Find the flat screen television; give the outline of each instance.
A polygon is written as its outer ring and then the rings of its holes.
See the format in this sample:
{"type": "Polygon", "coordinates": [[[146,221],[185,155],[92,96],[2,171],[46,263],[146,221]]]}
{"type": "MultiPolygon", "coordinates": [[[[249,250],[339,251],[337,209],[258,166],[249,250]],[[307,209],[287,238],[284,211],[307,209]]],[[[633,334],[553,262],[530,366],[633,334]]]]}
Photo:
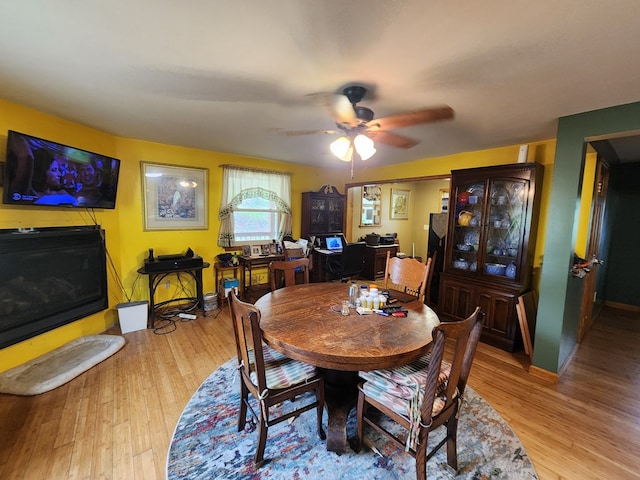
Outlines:
{"type": "Polygon", "coordinates": [[[51,206],[114,209],[115,205],[120,163],[117,159],[9,130],[7,142],[7,153],[5,167],[3,203],[17,205],[51,206]]]}

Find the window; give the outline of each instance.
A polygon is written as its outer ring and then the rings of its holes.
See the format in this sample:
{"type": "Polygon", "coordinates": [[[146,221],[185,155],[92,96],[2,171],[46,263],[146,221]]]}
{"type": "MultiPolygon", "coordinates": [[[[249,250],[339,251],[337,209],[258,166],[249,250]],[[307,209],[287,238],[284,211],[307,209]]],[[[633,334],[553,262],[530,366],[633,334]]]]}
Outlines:
{"type": "Polygon", "coordinates": [[[291,233],[290,188],[290,174],[281,172],[269,171],[230,166],[224,166],[224,173],[222,199],[219,217],[221,224],[218,245],[225,247],[270,242],[274,239],[280,241],[284,235],[291,233]]]}
{"type": "Polygon", "coordinates": [[[244,244],[269,242],[273,239],[279,238],[280,234],[278,230],[280,223],[281,212],[275,203],[260,197],[244,199],[237,207],[233,213],[234,235],[236,244],[244,244]]]}

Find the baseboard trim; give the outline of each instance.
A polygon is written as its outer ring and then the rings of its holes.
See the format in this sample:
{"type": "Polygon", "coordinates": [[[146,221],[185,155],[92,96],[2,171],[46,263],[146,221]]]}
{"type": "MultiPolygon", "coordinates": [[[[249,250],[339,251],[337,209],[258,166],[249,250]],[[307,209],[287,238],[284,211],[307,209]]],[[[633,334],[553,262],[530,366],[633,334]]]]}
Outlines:
{"type": "Polygon", "coordinates": [[[609,301],[605,301],[605,306],[618,309],[635,312],[640,312],[640,306],[632,305],[616,302],[609,301]]]}
{"type": "Polygon", "coordinates": [[[550,383],[554,383],[554,384],[558,382],[558,374],[541,368],[534,365],[530,365],[529,369],[529,373],[533,376],[537,378],[550,383]]]}

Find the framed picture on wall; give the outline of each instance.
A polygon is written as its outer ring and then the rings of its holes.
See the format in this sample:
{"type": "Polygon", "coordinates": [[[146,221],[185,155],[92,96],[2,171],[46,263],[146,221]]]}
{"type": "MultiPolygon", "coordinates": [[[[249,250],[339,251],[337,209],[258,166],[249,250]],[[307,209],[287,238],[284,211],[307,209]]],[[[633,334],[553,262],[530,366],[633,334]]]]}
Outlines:
{"type": "Polygon", "coordinates": [[[148,163],[142,162],[141,168],[143,195],[143,204],[144,230],[172,230],[207,229],[208,220],[207,215],[207,169],[148,163]]]}
{"type": "Polygon", "coordinates": [[[392,189],[391,192],[390,219],[408,219],[409,198],[410,190],[392,189]]]}

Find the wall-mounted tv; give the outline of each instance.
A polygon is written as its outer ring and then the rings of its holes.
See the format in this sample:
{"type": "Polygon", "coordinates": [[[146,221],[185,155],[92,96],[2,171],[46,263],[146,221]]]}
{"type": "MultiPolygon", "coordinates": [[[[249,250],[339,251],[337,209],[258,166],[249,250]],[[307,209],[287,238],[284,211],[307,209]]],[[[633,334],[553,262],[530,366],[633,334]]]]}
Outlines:
{"type": "Polygon", "coordinates": [[[121,162],[117,159],[20,133],[13,131],[8,132],[3,202],[7,204],[20,205],[53,206],[114,209],[121,162]]]}

